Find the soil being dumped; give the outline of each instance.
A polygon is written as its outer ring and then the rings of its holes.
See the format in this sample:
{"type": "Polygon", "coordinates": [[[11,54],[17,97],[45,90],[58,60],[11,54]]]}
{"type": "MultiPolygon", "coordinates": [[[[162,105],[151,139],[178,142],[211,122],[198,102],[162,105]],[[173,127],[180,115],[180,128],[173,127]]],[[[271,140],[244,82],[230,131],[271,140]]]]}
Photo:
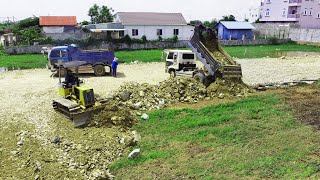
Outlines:
{"type": "Polygon", "coordinates": [[[219,42],[216,33],[213,29],[199,27],[199,29],[198,31],[200,40],[204,45],[207,49],[211,55],[216,60],[223,65],[237,65],[236,61],[227,53],[225,52],[219,44],[219,42]]]}
{"type": "Polygon", "coordinates": [[[105,126],[120,126],[124,128],[126,127],[130,128],[135,124],[137,116],[141,116],[143,112],[153,110],[164,108],[171,104],[180,103],[196,103],[201,100],[208,100],[214,98],[223,98],[242,97],[248,95],[250,91],[249,87],[243,84],[241,80],[222,80],[218,79],[207,88],[193,78],[181,77],[179,78],[171,78],[162,82],[158,85],[131,83],[126,84],[120,87],[120,88],[109,100],[109,104],[101,113],[94,117],[94,118],[90,125],[98,127],[105,126]]]}

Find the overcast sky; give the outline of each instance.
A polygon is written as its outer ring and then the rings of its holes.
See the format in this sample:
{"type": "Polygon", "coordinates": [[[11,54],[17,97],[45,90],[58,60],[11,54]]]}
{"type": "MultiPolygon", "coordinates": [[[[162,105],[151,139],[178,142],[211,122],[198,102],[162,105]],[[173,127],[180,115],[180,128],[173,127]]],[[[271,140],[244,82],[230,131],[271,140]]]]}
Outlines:
{"type": "Polygon", "coordinates": [[[215,18],[219,19],[224,15],[231,14],[235,15],[238,20],[243,20],[250,7],[258,7],[260,0],[107,0],[50,0],[52,1],[44,0],[0,0],[1,7],[0,12],[0,17],[14,17],[19,20],[36,15],[34,16],[49,15],[73,15],[77,16],[78,22],[90,19],[87,15],[88,9],[95,3],[99,5],[106,5],[113,8],[117,12],[179,12],[183,14],[187,21],[198,19],[201,20],[211,20],[215,18]]]}

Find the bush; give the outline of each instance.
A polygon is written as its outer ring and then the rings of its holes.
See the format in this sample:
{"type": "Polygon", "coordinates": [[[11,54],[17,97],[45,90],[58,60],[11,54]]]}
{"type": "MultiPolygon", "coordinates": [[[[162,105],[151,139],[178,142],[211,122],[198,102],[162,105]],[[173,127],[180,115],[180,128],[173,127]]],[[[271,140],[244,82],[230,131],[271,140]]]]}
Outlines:
{"type": "Polygon", "coordinates": [[[175,35],[174,37],[163,40],[166,42],[170,42],[174,43],[178,42],[178,36],[175,35]]]}
{"type": "Polygon", "coordinates": [[[148,42],[147,38],[144,34],[141,39],[143,43],[144,43],[148,42]]]}
{"type": "Polygon", "coordinates": [[[159,34],[158,39],[159,42],[163,41],[163,39],[159,34]]]}
{"type": "Polygon", "coordinates": [[[0,56],[5,55],[6,55],[6,53],[3,45],[0,45],[0,56]]]}
{"type": "Polygon", "coordinates": [[[132,40],[130,36],[129,35],[125,35],[121,40],[122,43],[125,43],[129,45],[132,44],[132,40]]]}
{"type": "Polygon", "coordinates": [[[272,37],[271,39],[270,37],[271,44],[274,45],[279,45],[280,43],[279,44],[279,39],[276,37],[272,37]]]}

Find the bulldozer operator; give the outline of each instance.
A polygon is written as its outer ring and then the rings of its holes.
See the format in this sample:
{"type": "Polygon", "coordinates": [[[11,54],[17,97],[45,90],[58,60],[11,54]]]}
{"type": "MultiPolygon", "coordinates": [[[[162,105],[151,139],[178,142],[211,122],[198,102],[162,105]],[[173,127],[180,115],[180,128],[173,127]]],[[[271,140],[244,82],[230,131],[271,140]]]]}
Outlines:
{"type": "Polygon", "coordinates": [[[70,69],[66,69],[65,80],[65,82],[64,82],[68,88],[73,87],[71,86],[76,84],[79,85],[79,81],[78,77],[74,75],[70,69]]]}

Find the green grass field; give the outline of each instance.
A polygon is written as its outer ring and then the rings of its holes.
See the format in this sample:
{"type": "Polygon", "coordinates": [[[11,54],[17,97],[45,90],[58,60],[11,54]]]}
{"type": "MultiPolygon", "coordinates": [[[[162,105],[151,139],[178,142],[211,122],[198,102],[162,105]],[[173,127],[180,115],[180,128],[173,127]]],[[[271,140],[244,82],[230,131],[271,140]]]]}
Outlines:
{"type": "Polygon", "coordinates": [[[0,56],[0,67],[6,67],[10,69],[14,68],[14,69],[18,68],[23,69],[44,68],[46,67],[47,61],[47,57],[42,56],[44,55],[32,54],[27,54],[23,55],[4,55],[0,56]]]}
{"type": "Polygon", "coordinates": [[[141,134],[142,140],[138,146],[142,152],[141,156],[134,160],[128,160],[126,156],[112,164],[111,169],[118,179],[154,179],[151,177],[160,177],[164,179],[276,179],[320,179],[320,168],[317,154],[320,143],[320,133],[295,120],[290,109],[283,104],[282,99],[273,94],[244,99],[238,102],[206,107],[201,109],[163,110],[150,113],[150,120],[142,121],[134,128],[141,134]]]}
{"type": "MultiPolygon", "coordinates": [[[[320,52],[320,47],[316,46],[301,45],[293,44],[286,44],[282,45],[278,45],[258,46],[241,46],[223,47],[232,57],[241,58],[260,58],[269,56],[270,57],[280,57],[284,55],[284,52],[291,51],[320,52]]],[[[24,55],[0,55],[0,67],[10,67],[8,68],[17,67],[24,69],[37,68],[44,68],[46,64],[45,57],[42,55],[31,55],[28,54],[24,55]]],[[[140,50],[136,51],[120,51],[114,52],[119,59],[120,63],[127,63],[135,61],[146,62],[161,62],[162,50],[140,50]]]]}

